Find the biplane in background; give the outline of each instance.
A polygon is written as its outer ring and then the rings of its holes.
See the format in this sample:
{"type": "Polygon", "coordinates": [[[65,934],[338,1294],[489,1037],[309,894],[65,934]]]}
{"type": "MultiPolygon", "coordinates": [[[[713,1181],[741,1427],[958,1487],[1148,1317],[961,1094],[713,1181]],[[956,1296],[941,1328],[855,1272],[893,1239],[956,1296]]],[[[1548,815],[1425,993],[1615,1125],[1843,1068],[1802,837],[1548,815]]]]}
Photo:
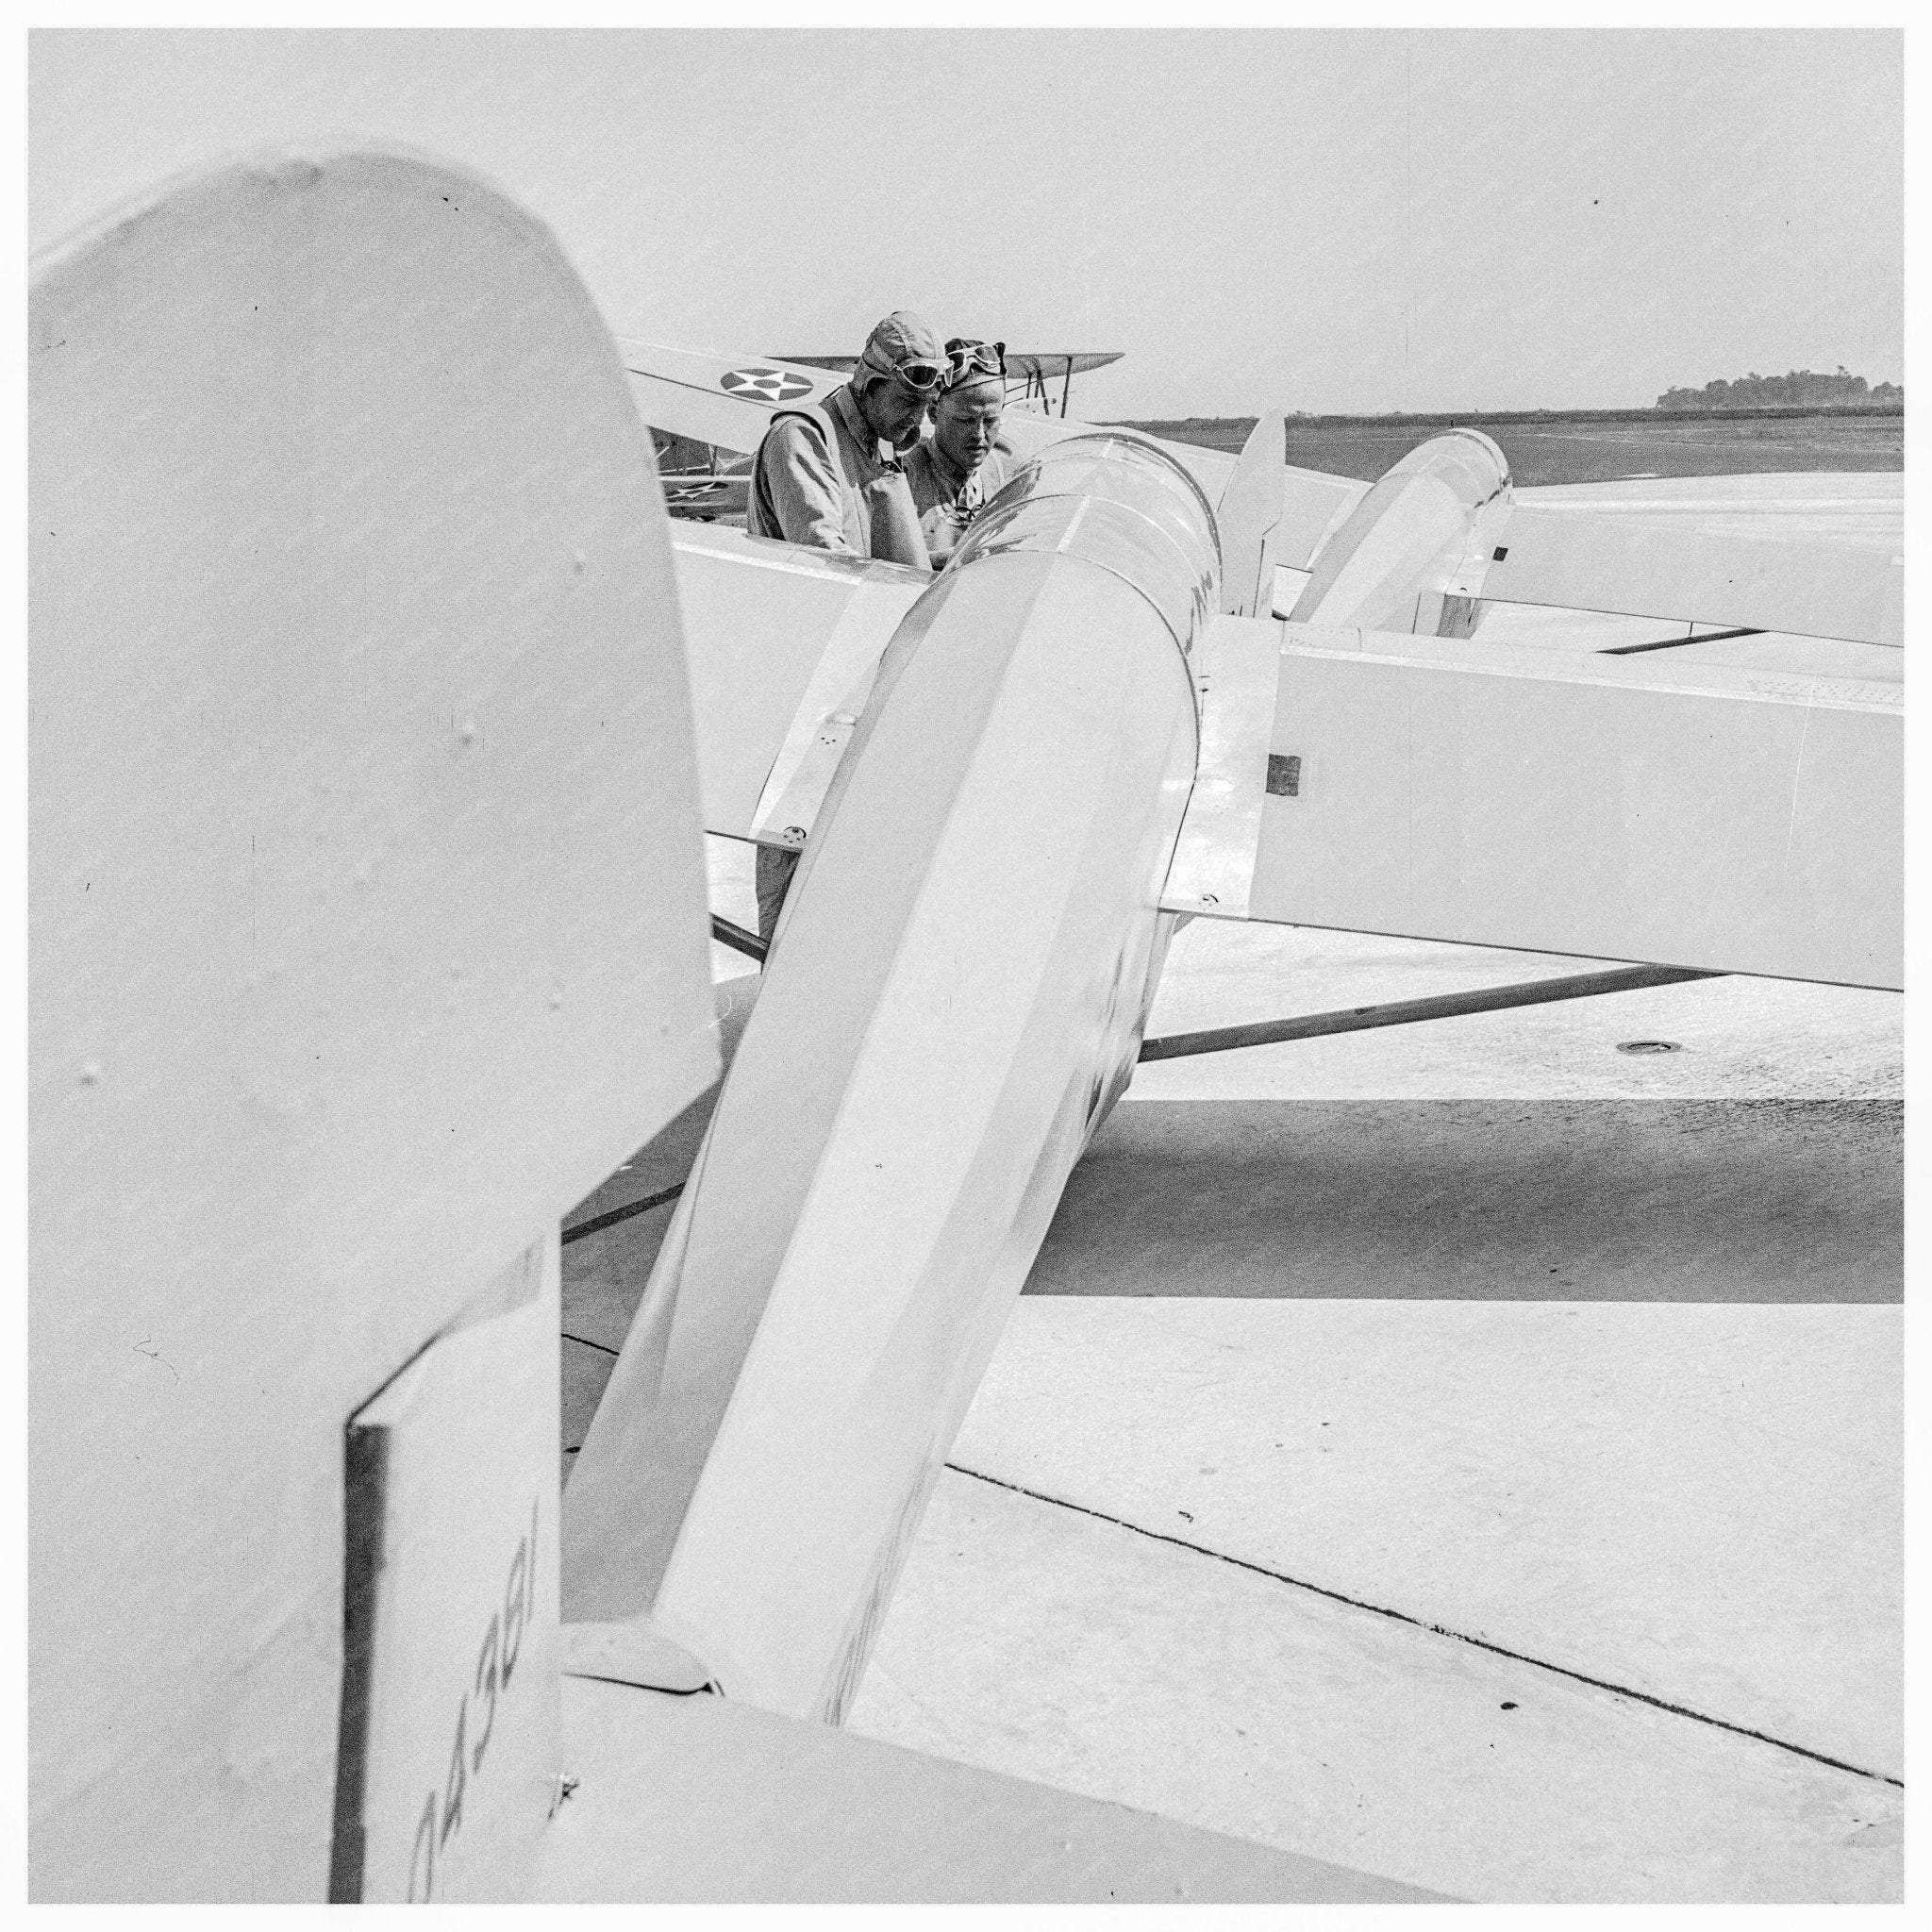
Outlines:
{"type": "MultiPolygon", "coordinates": [[[[1048,384],[1058,382],[1060,388],[1058,416],[1068,417],[1073,376],[1109,365],[1121,359],[1123,352],[1032,352],[1005,350],[1008,404],[1041,415],[1055,414],[1048,384]]],[[[824,370],[847,375],[856,365],[858,358],[790,355],[776,358],[781,366],[824,370]]]]}
{"type": "Polygon", "coordinates": [[[1517,496],[1489,440],[1458,431],[1417,449],[1374,487],[1284,467],[1278,414],[1234,458],[1058,417],[1009,419],[1024,464],[938,577],[667,521],[641,425],[741,451],[824,373],[611,343],[583,286],[541,225],[462,170],[383,152],[231,161],[162,187],[39,258],[32,291],[32,1887],[36,1898],[1405,1898],[1402,1885],[793,1723],[847,1707],[934,1479],[1077,1157],[1132,1075],[1169,939],[1187,916],[1290,922],[1586,956],[1661,976],[1732,971],[1891,988],[1900,983],[1900,598],[1887,509],[1846,491],[1841,542],[1767,487],[1574,506],[1517,496]],[[558,1223],[718,1074],[702,830],[804,851],[738,1050],[558,1518],[558,1223]],[[1501,616],[1544,603],[1754,634],[1619,656],[1492,635],[1501,616]],[[1808,668],[1717,660],[1765,641],[1808,668]]]}
{"type": "MultiPolygon", "coordinates": [[[[750,453],[728,451],[712,442],[655,428],[654,439],[667,508],[673,516],[706,522],[741,520],[745,512],[751,465],[750,453]]],[[[1059,415],[1066,416],[1074,375],[1119,361],[1121,352],[1008,353],[1008,405],[1041,416],[1054,413],[1046,386],[1051,377],[1060,381],[1059,415]]],[[[776,398],[824,393],[831,385],[813,384],[808,391],[797,388],[808,370],[848,375],[857,358],[792,356],[771,365],[754,362],[732,372],[745,392],[767,389],[776,398]]],[[[663,352],[640,344],[637,353],[646,370],[661,361],[663,352]]]]}
{"type": "Polygon", "coordinates": [[[654,453],[667,510],[673,517],[701,522],[725,521],[741,525],[745,517],[754,455],[719,450],[715,445],[653,429],[654,453]]]}

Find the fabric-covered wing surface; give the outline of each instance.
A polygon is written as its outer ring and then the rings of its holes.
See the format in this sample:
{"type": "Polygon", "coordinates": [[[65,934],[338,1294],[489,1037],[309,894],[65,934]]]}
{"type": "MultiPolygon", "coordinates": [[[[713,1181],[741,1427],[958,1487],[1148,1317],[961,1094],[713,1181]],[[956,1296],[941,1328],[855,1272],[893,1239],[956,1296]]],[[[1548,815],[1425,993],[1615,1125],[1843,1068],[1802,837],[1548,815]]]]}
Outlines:
{"type": "Polygon", "coordinates": [[[1660,520],[1517,506],[1502,532],[1480,589],[1485,599],[1628,613],[1897,645],[1903,642],[1903,556],[1838,541],[1703,532],[1660,520]]]}
{"type": "Polygon", "coordinates": [[[1902,977],[1902,689],[1895,684],[1793,675],[1653,657],[1572,656],[1503,645],[1223,617],[1205,640],[1204,763],[1163,903],[1177,910],[1713,970],[1896,988],[1902,977]],[[1264,752],[1257,723],[1272,720],[1264,752]]]}
{"type": "Polygon", "coordinates": [[[834,760],[844,741],[824,746],[820,735],[850,733],[839,720],[857,716],[881,651],[931,576],[885,563],[858,562],[706,525],[674,525],[674,548],[688,654],[702,808],[707,830],[738,838],[753,838],[785,798],[788,777],[806,773],[815,753],[834,760]]]}
{"type": "Polygon", "coordinates": [[[1511,514],[1480,577],[1486,600],[1631,614],[1896,646],[1903,643],[1903,475],[1887,473],[1819,473],[1640,479],[1515,491],[1511,514]]]}
{"type": "Polygon", "coordinates": [[[652,427],[734,451],[756,451],[774,408],[786,404],[803,406],[819,403],[841,384],[842,376],[831,372],[791,367],[754,354],[735,357],[617,338],[617,344],[640,414],[652,427]]]}

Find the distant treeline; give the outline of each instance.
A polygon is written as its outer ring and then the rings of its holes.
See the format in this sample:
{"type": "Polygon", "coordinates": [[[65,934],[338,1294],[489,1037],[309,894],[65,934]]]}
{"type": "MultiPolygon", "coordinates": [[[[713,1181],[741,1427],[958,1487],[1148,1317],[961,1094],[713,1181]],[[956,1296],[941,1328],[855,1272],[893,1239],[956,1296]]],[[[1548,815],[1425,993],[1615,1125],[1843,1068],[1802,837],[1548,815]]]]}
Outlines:
{"type": "MultiPolygon", "coordinates": [[[[1660,409],[1656,406],[1641,408],[1404,413],[1391,411],[1378,415],[1319,415],[1305,411],[1288,412],[1286,419],[1290,439],[1300,433],[1355,427],[1394,430],[1420,428],[1524,426],[1596,424],[1635,425],[1655,424],[1660,409]]],[[[1123,425],[1175,441],[1238,449],[1258,419],[1247,416],[1235,418],[1199,417],[1151,420],[1118,419],[1123,425]]],[[[1894,418],[1902,413],[1902,391],[1885,384],[1857,403],[1820,407],[1731,406],[1724,414],[1756,416],[1772,421],[1813,417],[1822,414],[1894,418]]],[[[1700,405],[1702,413],[1717,413],[1700,405]]]]}
{"type": "Polygon", "coordinates": [[[1888,382],[1870,387],[1863,377],[1853,375],[1841,365],[1831,375],[1794,370],[1782,376],[1763,376],[1753,372],[1735,381],[1714,380],[1700,390],[1672,388],[1657,398],[1657,408],[1669,412],[1757,411],[1770,408],[1903,408],[1903,387],[1888,382]]]}

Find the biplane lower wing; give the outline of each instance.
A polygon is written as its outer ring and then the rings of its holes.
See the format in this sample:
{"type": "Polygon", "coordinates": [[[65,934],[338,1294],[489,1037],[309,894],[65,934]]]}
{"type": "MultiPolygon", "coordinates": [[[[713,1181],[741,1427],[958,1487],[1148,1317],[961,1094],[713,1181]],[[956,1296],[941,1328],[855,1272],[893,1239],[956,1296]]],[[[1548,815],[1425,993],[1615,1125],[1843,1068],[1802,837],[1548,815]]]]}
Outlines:
{"type": "Polygon", "coordinates": [[[1902,689],[1895,684],[1784,675],[1667,658],[1566,655],[1482,642],[1221,617],[1204,639],[1202,761],[1162,904],[1174,910],[1694,968],[1895,989],[1902,985],[1902,689]]]}

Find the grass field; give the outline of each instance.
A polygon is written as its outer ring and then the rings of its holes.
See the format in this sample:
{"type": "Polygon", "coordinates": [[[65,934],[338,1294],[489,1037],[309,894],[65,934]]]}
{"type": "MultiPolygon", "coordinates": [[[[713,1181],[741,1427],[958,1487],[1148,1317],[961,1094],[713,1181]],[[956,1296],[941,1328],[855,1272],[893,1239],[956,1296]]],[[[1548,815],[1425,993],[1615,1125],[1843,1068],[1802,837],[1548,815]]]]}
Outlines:
{"type": "MultiPolygon", "coordinates": [[[[1815,471],[1903,471],[1904,419],[1902,413],[1857,415],[1840,412],[1704,417],[1630,411],[1526,417],[1289,418],[1286,427],[1286,459],[1301,467],[1374,482],[1409,450],[1456,424],[1483,430],[1500,443],[1518,486],[1557,485],[1640,477],[1815,471]]],[[[1132,422],[1125,425],[1177,441],[1239,453],[1257,419],[1246,417],[1132,422]]],[[[720,519],[731,527],[743,527],[742,513],[720,519]]]]}
{"type": "MultiPolygon", "coordinates": [[[[1902,471],[1904,419],[1900,414],[1859,416],[1822,413],[1816,415],[1700,417],[1675,415],[1551,418],[1368,419],[1289,418],[1285,454],[1291,464],[1368,480],[1377,479],[1408,450],[1441,433],[1452,420],[1492,435],[1508,459],[1514,482],[1526,486],[1590,482],[1627,477],[1802,471],[1902,471]]],[[[1176,441],[1239,452],[1256,418],[1141,422],[1130,425],[1176,441]]]]}

